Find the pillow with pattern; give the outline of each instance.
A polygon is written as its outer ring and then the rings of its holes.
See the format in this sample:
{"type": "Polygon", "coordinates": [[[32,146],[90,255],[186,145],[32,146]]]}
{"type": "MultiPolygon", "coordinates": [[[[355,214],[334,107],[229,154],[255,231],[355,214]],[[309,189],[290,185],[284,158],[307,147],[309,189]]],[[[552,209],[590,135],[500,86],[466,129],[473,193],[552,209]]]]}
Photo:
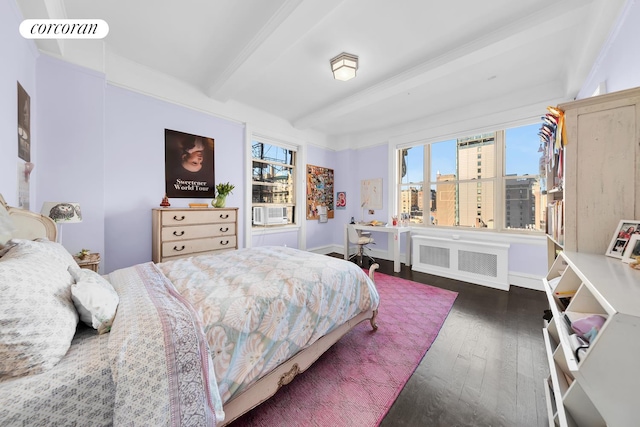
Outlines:
{"type": "Polygon", "coordinates": [[[0,260],[0,326],[0,378],[21,376],[42,372],[55,366],[68,350],[76,330],[78,316],[71,298],[71,286],[73,280],[67,269],[74,262],[72,256],[59,244],[52,242],[40,242],[18,239],[11,241],[12,247],[0,260]]]}
{"type": "Polygon", "coordinates": [[[81,321],[97,330],[99,334],[109,332],[114,319],[119,301],[118,294],[110,283],[95,271],[76,267],[69,267],[68,271],[75,281],[71,288],[72,298],[79,315],[81,321]]]}

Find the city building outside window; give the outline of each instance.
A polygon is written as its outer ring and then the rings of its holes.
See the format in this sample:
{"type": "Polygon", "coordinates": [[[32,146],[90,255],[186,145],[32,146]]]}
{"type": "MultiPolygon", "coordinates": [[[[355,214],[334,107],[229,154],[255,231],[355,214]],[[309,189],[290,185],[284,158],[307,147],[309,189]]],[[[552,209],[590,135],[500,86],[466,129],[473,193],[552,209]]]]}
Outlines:
{"type": "Polygon", "coordinates": [[[412,225],[433,226],[450,226],[504,230],[545,231],[546,196],[541,191],[540,178],[539,125],[535,124],[513,128],[399,149],[398,185],[399,213],[409,213],[412,225]],[[424,188],[430,192],[429,197],[423,197],[424,188]],[[477,160],[482,152],[482,164],[477,160]]]}
{"type": "Polygon", "coordinates": [[[253,227],[279,227],[296,222],[295,196],[296,182],[296,150],[291,147],[282,146],[253,139],[252,144],[252,220],[253,227]]]}

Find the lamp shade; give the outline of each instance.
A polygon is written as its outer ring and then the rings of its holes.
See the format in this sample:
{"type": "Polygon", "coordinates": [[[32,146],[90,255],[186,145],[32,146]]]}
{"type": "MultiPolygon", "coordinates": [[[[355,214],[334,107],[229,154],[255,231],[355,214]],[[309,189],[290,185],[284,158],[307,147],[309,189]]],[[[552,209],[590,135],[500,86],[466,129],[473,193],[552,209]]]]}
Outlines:
{"type": "Polygon", "coordinates": [[[55,223],[77,223],[82,222],[82,218],[81,209],[79,203],[65,202],[45,202],[42,207],[41,214],[50,217],[55,223]]]}
{"type": "Polygon", "coordinates": [[[342,52],[343,53],[331,59],[331,68],[335,79],[343,81],[347,81],[356,76],[356,71],[358,68],[358,56],[342,52]]]}

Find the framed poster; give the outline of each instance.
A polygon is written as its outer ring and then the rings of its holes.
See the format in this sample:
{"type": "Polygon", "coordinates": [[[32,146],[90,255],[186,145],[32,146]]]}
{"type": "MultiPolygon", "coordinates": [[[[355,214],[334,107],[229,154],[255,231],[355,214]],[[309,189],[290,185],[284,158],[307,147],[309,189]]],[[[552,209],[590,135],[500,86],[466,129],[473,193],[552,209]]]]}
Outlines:
{"type": "Polygon", "coordinates": [[[319,207],[322,206],[327,208],[327,218],[334,218],[334,201],[333,197],[334,181],[334,173],[333,169],[326,168],[318,166],[307,165],[306,218],[309,220],[316,220],[320,218],[319,207]]]}
{"type": "Polygon", "coordinates": [[[206,137],[194,135],[173,130],[165,129],[165,171],[166,197],[171,198],[215,198],[214,161],[214,139],[206,137]]]}
{"type": "Polygon", "coordinates": [[[17,113],[18,151],[18,156],[26,162],[30,162],[30,97],[18,81],[17,83],[17,113]]]}

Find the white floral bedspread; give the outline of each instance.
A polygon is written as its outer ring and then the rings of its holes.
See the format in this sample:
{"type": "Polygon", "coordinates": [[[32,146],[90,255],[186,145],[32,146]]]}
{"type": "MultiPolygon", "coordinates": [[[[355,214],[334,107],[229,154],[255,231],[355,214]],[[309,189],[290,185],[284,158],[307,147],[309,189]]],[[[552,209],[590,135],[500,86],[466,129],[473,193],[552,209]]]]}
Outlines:
{"type": "Polygon", "coordinates": [[[155,264],[147,263],[119,270],[109,274],[108,278],[118,293],[120,300],[116,316],[109,337],[108,347],[111,371],[115,388],[113,425],[194,426],[213,426],[224,417],[213,370],[201,324],[189,304],[175,290],[155,264]]]}
{"type": "Polygon", "coordinates": [[[183,297],[189,300],[202,320],[207,337],[222,401],[227,402],[238,393],[274,368],[357,314],[370,308],[378,308],[379,296],[373,283],[361,268],[344,260],[284,247],[260,247],[226,252],[213,256],[207,255],[175,260],[159,264],[159,268],[171,281],[183,297]]]}

